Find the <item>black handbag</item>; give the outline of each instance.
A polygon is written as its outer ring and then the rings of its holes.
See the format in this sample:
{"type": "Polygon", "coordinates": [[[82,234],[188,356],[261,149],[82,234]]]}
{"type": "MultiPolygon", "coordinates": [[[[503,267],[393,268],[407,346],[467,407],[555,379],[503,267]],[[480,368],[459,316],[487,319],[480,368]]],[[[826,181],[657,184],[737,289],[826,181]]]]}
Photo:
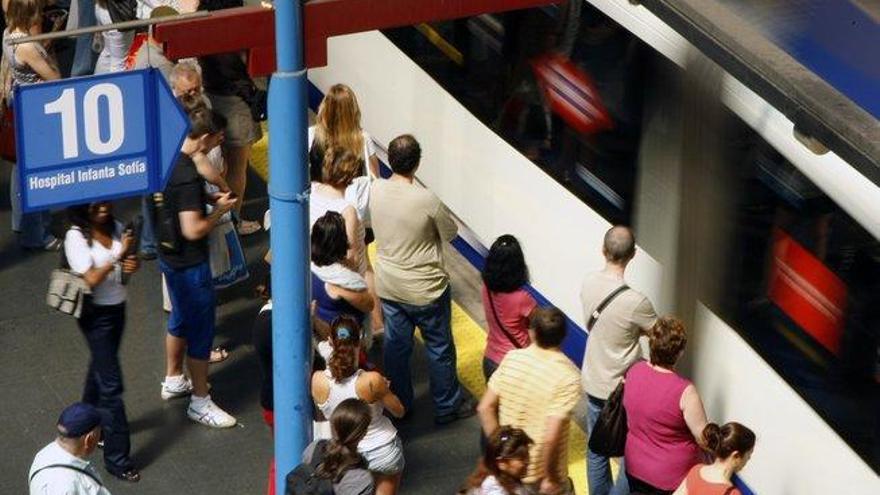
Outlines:
{"type": "Polygon", "coordinates": [[[626,413],[623,403],[624,383],[622,381],[607,399],[597,420],[590,433],[588,444],[590,450],[595,453],[607,457],[619,457],[624,455],[627,434],[628,430],[626,413]]]}

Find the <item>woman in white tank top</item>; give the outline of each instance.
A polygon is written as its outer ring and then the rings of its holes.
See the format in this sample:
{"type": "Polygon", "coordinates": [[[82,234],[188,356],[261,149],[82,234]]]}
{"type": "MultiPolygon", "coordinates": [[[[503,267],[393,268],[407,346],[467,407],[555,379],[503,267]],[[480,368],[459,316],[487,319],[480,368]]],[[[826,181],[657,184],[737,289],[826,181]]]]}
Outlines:
{"type": "Polygon", "coordinates": [[[370,406],[372,418],[366,434],[358,446],[358,451],[364,456],[375,479],[377,495],[392,495],[397,492],[404,465],[402,444],[393,423],[382,413],[386,409],[396,417],[402,417],[405,411],[400,401],[389,389],[387,380],[379,373],[357,369],[357,360],[360,343],[360,328],[356,320],[347,316],[339,316],[331,325],[330,339],[333,347],[327,370],[314,372],[312,379],[312,395],[314,402],[326,417],[330,417],[337,406],[346,399],[355,398],[362,400],[370,406]]]}

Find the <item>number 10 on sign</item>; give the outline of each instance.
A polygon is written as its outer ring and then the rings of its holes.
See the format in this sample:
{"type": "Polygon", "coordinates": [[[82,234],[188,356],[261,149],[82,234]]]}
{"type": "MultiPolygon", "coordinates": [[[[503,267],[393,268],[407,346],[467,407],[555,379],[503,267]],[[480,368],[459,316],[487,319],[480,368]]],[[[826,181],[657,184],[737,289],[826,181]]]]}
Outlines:
{"type": "MultiPolygon", "coordinates": [[[[111,83],[101,83],[87,89],[83,98],[83,123],[86,148],[95,155],[105,155],[116,152],[123,144],[125,136],[124,106],[121,89],[116,85],[111,83]],[[101,103],[105,103],[107,111],[109,134],[107,140],[102,139],[100,128],[100,111],[101,103]]],[[[63,90],[59,98],[43,106],[47,115],[60,114],[61,122],[63,158],[68,159],[79,158],[79,144],[76,97],[76,88],[68,88],[63,90]]]]}

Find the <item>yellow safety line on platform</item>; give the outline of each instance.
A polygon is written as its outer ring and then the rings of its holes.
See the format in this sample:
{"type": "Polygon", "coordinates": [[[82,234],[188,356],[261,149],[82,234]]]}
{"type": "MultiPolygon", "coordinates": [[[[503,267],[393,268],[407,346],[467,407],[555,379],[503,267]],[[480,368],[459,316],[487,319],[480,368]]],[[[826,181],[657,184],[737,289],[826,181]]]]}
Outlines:
{"type": "MultiPolygon", "coordinates": [[[[476,397],[481,397],[485,391],[486,385],[482,370],[482,358],[486,343],[486,333],[457,303],[452,303],[452,329],[457,355],[457,370],[459,378],[467,390],[476,397]]],[[[587,493],[585,456],[586,440],[584,432],[573,422],[570,427],[569,450],[569,475],[573,480],[577,495],[583,495],[587,493]]],[[[263,130],[263,138],[253,145],[251,166],[263,180],[268,181],[268,131],[264,123],[263,130]]],[[[368,252],[371,259],[375,261],[375,244],[369,246],[368,252]]]]}

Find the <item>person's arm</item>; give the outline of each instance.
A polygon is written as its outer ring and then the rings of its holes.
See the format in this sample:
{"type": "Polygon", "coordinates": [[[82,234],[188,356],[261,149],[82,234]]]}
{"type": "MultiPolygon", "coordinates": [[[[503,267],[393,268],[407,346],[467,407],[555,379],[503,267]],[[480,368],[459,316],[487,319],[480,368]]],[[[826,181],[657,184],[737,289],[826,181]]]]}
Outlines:
{"type": "Polygon", "coordinates": [[[342,212],[342,216],[345,222],[346,232],[349,247],[346,253],[344,264],[353,270],[358,271],[361,262],[360,258],[360,254],[363,250],[360,245],[363,241],[358,234],[360,227],[360,221],[354,207],[347,207],[342,212]]]}
{"type": "Polygon", "coordinates": [[[207,154],[200,152],[196,152],[191,157],[200,176],[210,183],[218,187],[222,192],[226,192],[230,191],[228,184],[220,171],[212,164],[210,159],[207,154]]]}
{"type": "Polygon", "coordinates": [[[632,320],[640,330],[640,335],[647,335],[647,333],[653,326],[657,319],[657,316],[652,304],[645,296],[643,299],[636,307],[633,311],[632,320]]]}
{"type": "Polygon", "coordinates": [[[438,233],[442,242],[449,242],[456,237],[458,230],[457,225],[448,210],[438,199],[437,207],[432,217],[433,217],[438,233]]]}
{"type": "Polygon", "coordinates": [[[561,440],[568,432],[564,430],[567,423],[567,417],[548,416],[545,422],[544,447],[543,454],[544,477],[541,481],[540,488],[540,493],[551,495],[559,492],[561,484],[564,480],[559,479],[557,475],[558,471],[559,451],[561,440]]]}
{"type": "Polygon", "coordinates": [[[543,458],[544,464],[544,477],[541,482],[541,493],[554,494],[558,492],[562,483],[566,481],[557,476],[559,468],[560,446],[564,437],[569,432],[565,429],[572,411],[581,397],[580,380],[580,374],[574,371],[558,382],[554,389],[552,399],[545,407],[545,429],[543,458]]]}
{"type": "Polygon", "coordinates": [[[707,419],[703,404],[699,395],[694,385],[690,384],[685,389],[680,399],[680,405],[686,423],[694,438],[698,444],[702,445],[702,432],[707,423],[707,419]]]}
{"type": "Polygon", "coordinates": [[[681,483],[677,489],[673,492],[673,495],[688,495],[687,484],[687,478],[681,482],[681,483]]]}
{"type": "Polygon", "coordinates": [[[42,80],[47,81],[60,79],[60,73],[42,54],[33,43],[23,43],[16,48],[15,53],[15,57],[21,62],[26,64],[40,76],[42,80]]]}
{"type": "Polygon", "coordinates": [[[184,238],[190,241],[195,241],[206,237],[217,224],[225,213],[231,210],[235,203],[235,199],[231,198],[229,193],[224,193],[217,196],[216,201],[215,208],[210,214],[206,216],[200,211],[191,210],[179,211],[180,230],[184,238]]]}
{"type": "Polygon", "coordinates": [[[477,407],[477,411],[480,423],[484,433],[488,437],[499,427],[498,410],[500,400],[500,396],[491,388],[487,388],[477,407]]]}
{"type": "MultiPolygon", "coordinates": [[[[92,260],[88,243],[80,231],[76,229],[70,229],[65,237],[64,248],[68,264],[73,272],[79,273],[91,289],[102,283],[111,272],[115,271],[116,260],[101,266],[94,266],[92,260]]],[[[126,251],[132,243],[132,237],[130,233],[124,233],[122,237],[122,252],[126,251]]],[[[123,267],[129,274],[137,270],[137,261],[126,260],[123,267]]]]}
{"type": "Polygon", "coordinates": [[[379,178],[381,177],[380,172],[379,164],[377,156],[374,154],[369,157],[368,166],[372,177],[379,178]]]}
{"type": "Polygon", "coordinates": [[[360,311],[368,313],[374,308],[374,302],[372,297],[367,290],[357,291],[349,290],[330,283],[326,283],[327,292],[333,297],[340,297],[360,311]]]}
{"type": "Polygon", "coordinates": [[[367,377],[370,397],[375,401],[381,401],[383,407],[391,413],[395,418],[401,418],[405,413],[405,409],[399,399],[390,389],[390,383],[387,378],[376,372],[368,372],[367,377]]]}

